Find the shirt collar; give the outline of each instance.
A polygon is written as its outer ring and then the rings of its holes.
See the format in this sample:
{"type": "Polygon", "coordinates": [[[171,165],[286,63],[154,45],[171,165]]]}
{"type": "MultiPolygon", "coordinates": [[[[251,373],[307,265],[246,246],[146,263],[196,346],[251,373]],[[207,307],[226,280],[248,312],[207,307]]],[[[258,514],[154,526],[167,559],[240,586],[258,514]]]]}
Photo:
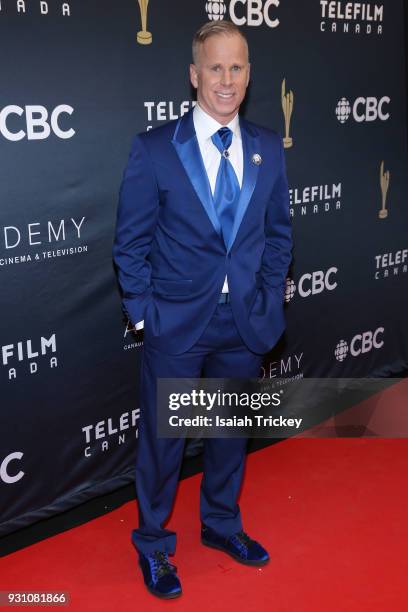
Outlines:
{"type": "Polygon", "coordinates": [[[197,137],[199,141],[204,141],[210,139],[212,135],[222,127],[227,127],[232,131],[235,137],[241,138],[238,112],[234,117],[226,126],[224,126],[217,121],[201,108],[198,103],[194,106],[193,115],[193,119],[197,137]]]}

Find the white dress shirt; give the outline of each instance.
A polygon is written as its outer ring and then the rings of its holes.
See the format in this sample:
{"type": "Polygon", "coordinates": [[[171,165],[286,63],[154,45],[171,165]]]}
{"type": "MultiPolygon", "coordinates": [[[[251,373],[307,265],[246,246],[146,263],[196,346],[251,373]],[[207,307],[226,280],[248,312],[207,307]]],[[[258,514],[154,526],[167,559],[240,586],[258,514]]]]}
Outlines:
{"type": "MultiPolygon", "coordinates": [[[[212,141],[210,137],[222,127],[227,127],[233,132],[232,141],[229,150],[230,156],[228,158],[232,165],[238,180],[239,186],[242,187],[243,169],[243,152],[240,128],[238,114],[225,126],[219,123],[202,109],[197,102],[193,112],[193,120],[199,146],[201,154],[210,184],[211,189],[213,196],[214,193],[217,175],[221,158],[221,154],[212,141]]],[[[222,292],[228,292],[228,282],[226,275],[223,287],[222,292]]]]}
{"type": "MultiPolygon", "coordinates": [[[[232,165],[238,180],[240,187],[242,187],[243,171],[243,152],[241,135],[238,114],[225,126],[219,123],[201,108],[197,102],[193,110],[193,121],[199,147],[209,181],[212,193],[214,195],[216,180],[221,159],[221,154],[212,141],[210,137],[222,127],[228,127],[233,133],[231,145],[228,150],[230,154],[228,158],[232,165]]],[[[222,292],[224,293],[228,292],[228,285],[227,276],[225,276],[222,292]]],[[[135,326],[136,330],[142,329],[144,325],[144,321],[140,321],[135,326]]]]}

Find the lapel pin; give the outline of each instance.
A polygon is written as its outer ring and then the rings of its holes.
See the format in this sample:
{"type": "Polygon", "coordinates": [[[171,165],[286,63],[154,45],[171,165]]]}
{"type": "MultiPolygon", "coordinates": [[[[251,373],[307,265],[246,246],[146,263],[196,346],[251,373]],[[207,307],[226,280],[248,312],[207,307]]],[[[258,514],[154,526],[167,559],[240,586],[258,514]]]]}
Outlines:
{"type": "Polygon", "coordinates": [[[256,165],[260,165],[262,162],[262,158],[260,154],[256,153],[252,156],[252,162],[256,165]]]}

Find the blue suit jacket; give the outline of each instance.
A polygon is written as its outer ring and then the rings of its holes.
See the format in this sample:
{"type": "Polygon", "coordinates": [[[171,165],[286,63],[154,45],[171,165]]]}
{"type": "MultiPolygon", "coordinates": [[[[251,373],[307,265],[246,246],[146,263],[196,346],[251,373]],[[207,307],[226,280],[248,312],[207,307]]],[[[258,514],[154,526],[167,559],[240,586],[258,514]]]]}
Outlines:
{"type": "Polygon", "coordinates": [[[227,273],[232,311],[239,331],[247,347],[255,353],[265,353],[274,346],[285,328],[283,309],[285,280],[291,257],[291,228],[287,180],[281,138],[273,131],[256,125],[240,117],[244,165],[243,182],[230,243],[226,246],[223,241],[207,175],[202,161],[191,110],[180,119],[138,135],[134,140],[121,186],[113,254],[123,295],[122,304],[133,325],[144,318],[146,335],[154,346],[170,354],[179,354],[189,349],[201,336],[215,309],[227,273]],[[251,160],[254,154],[261,155],[262,163],[258,166],[251,160]]]}

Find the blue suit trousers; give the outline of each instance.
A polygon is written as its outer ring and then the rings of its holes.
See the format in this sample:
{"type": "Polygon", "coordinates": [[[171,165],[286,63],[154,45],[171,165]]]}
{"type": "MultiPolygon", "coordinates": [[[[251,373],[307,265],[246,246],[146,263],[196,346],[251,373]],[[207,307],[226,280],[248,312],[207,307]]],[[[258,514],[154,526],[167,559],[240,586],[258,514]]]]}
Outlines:
{"type": "MultiPolygon", "coordinates": [[[[176,545],[176,533],[164,527],[173,507],[182,462],[185,440],[181,438],[158,438],[156,409],[157,378],[252,378],[259,377],[263,356],[250,351],[244,343],[235,324],[230,304],[218,304],[209,323],[196,344],[188,351],[178,355],[168,354],[151,346],[147,337],[144,342],[141,370],[141,387],[140,391],[141,405],[135,475],[135,480],[139,511],[139,527],[132,531],[132,540],[138,550],[145,554],[158,550],[174,553],[176,545]]],[[[200,517],[202,522],[218,533],[227,537],[242,529],[241,513],[237,501],[242,481],[246,454],[247,438],[224,439],[208,438],[204,440],[203,473],[200,490],[200,517]]]]}

